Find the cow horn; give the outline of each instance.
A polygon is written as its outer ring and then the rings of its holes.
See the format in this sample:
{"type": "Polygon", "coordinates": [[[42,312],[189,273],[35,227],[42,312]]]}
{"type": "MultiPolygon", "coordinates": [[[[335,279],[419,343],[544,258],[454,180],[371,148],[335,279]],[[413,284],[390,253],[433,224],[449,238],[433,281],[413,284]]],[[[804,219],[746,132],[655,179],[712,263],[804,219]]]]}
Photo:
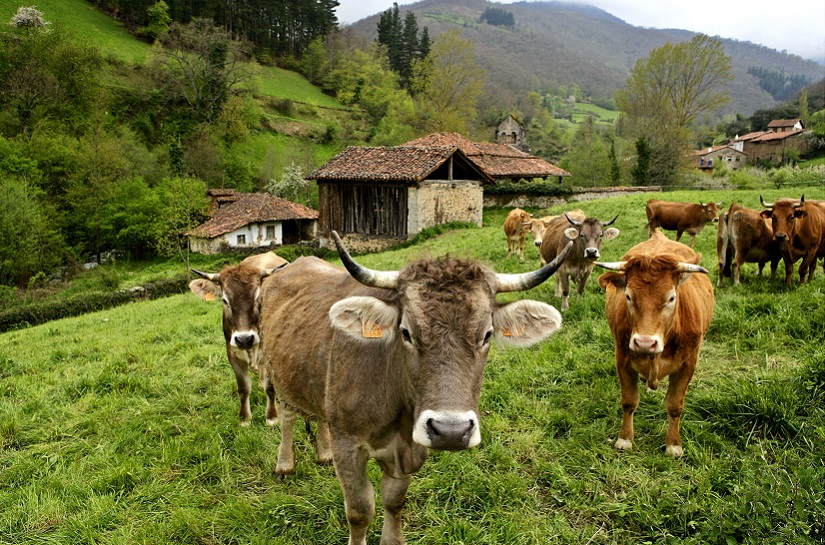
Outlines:
{"type": "Polygon", "coordinates": [[[496,274],[497,286],[496,291],[499,293],[528,290],[539,285],[552,276],[562,264],[573,247],[573,241],[569,241],[563,250],[550,262],[540,269],[526,273],[518,274],[496,274]]]}
{"type": "Polygon", "coordinates": [[[340,257],[345,267],[353,278],[364,285],[372,287],[391,289],[396,289],[398,285],[398,272],[394,271],[378,271],[367,268],[357,263],[348,253],[336,231],[332,231],[332,235],[340,257]]]}
{"type": "Polygon", "coordinates": [[[192,269],[192,272],[203,278],[207,279],[214,282],[218,282],[220,279],[220,273],[207,273],[196,269],[192,269]]]}
{"type": "Polygon", "coordinates": [[[775,203],[765,203],[763,199],[761,193],[760,195],[760,202],[763,207],[766,208],[772,209],[774,207],[775,203]]]}
{"type": "Polygon", "coordinates": [[[278,270],[282,268],[288,264],[289,263],[284,263],[274,268],[264,269],[263,269],[260,274],[260,278],[262,279],[266,278],[278,270]]]}
{"type": "Polygon", "coordinates": [[[800,203],[796,204],[794,204],[794,208],[799,208],[805,205],[804,196],[804,192],[801,196],[801,198],[800,203]]]}
{"type": "Polygon", "coordinates": [[[600,267],[604,269],[616,271],[624,271],[626,266],[627,261],[619,261],[617,262],[594,262],[595,265],[600,267]]]}
{"type": "Polygon", "coordinates": [[[613,219],[608,222],[605,223],[604,221],[601,226],[606,227],[612,225],[616,220],[618,217],[618,213],[613,219]]]}
{"type": "Polygon", "coordinates": [[[581,227],[582,223],[583,222],[577,222],[577,221],[570,218],[567,213],[564,213],[565,218],[567,219],[570,224],[577,227],[581,227]]]}
{"type": "Polygon", "coordinates": [[[680,262],[677,266],[677,271],[685,273],[702,273],[706,274],[709,272],[704,267],[694,264],[690,263],[680,262]]]}

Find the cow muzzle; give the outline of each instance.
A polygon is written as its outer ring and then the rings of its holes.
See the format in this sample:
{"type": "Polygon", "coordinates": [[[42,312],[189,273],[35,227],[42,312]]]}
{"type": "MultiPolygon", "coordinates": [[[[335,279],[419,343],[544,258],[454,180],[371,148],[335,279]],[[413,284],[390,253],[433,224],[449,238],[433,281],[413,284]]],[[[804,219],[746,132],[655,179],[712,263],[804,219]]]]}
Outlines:
{"type": "Polygon", "coordinates": [[[415,442],[423,446],[438,450],[448,450],[453,451],[471,448],[479,444],[481,439],[478,415],[473,411],[460,412],[454,411],[438,411],[426,410],[421,413],[415,424],[412,437],[415,442]]]}
{"type": "Polygon", "coordinates": [[[540,247],[542,243],[542,241],[541,239],[537,239],[533,241],[536,247],[540,247]]]}
{"type": "Polygon", "coordinates": [[[598,248],[593,247],[589,247],[585,249],[584,253],[584,257],[587,259],[597,259],[600,257],[600,253],[598,248]]]}
{"type": "Polygon", "coordinates": [[[260,339],[256,331],[238,331],[233,333],[230,340],[230,345],[239,349],[248,350],[259,344],[260,339]]]}
{"type": "Polygon", "coordinates": [[[634,334],[631,336],[629,349],[637,354],[650,355],[660,354],[663,350],[663,343],[661,338],[657,335],[643,335],[634,334]]]}

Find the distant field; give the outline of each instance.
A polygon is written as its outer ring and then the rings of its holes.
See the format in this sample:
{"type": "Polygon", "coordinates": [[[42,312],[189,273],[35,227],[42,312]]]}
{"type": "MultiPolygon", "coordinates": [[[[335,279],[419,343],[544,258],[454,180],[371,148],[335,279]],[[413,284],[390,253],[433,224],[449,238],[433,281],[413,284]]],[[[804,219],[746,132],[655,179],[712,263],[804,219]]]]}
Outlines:
{"type": "Polygon", "coordinates": [[[261,67],[261,84],[263,93],[268,95],[329,108],[344,109],[344,107],[333,98],[325,94],[318,88],[312,85],[305,77],[298,73],[271,66],[261,67]]]}
{"type": "Polygon", "coordinates": [[[32,5],[42,12],[46,20],[53,24],[62,24],[71,29],[81,39],[98,44],[105,55],[114,57],[128,62],[139,63],[145,60],[151,48],[149,44],[136,39],[116,21],[97,9],[87,0],[38,0],[34,2],[23,2],[19,0],[0,0],[0,25],[10,20],[20,6],[32,5]]]}

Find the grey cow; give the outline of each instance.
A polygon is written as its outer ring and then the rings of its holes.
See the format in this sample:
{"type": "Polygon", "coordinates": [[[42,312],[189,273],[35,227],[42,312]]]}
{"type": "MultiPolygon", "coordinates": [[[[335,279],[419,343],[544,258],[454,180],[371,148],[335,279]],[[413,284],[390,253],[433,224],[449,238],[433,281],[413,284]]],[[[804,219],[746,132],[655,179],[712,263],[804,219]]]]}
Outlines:
{"type": "Polygon", "coordinates": [[[505,345],[527,346],[546,338],[561,326],[561,316],[554,307],[538,301],[522,300],[504,304],[496,302],[496,293],[530,289],[553,275],[569,249],[540,270],[517,275],[498,275],[476,261],[447,257],[414,261],[398,271],[374,271],[361,266],[348,255],[336,233],[332,233],[346,270],[313,257],[301,257],[265,283],[262,309],[264,346],[269,362],[269,374],[279,396],[282,433],[286,433],[279,450],[277,472],[286,473],[295,468],[289,428],[296,412],[328,424],[330,444],[337,477],[344,495],[351,545],[365,545],[367,528],[374,515],[374,492],[366,471],[369,458],[375,459],[384,473],[380,484],[384,515],[381,544],[404,544],[401,514],[412,475],[423,465],[429,449],[460,450],[476,446],[481,439],[478,403],[488,351],[493,337],[505,345]]]}

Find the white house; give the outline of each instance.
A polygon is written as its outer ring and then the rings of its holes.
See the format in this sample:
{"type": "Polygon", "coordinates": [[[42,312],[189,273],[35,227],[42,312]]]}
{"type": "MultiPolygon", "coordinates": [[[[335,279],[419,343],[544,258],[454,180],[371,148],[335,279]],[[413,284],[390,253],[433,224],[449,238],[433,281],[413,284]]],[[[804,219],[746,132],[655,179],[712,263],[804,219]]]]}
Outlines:
{"type": "Polygon", "coordinates": [[[230,190],[222,190],[218,199],[215,194],[209,193],[213,200],[212,216],[209,220],[187,233],[192,251],[206,254],[219,252],[225,249],[265,247],[296,243],[301,240],[311,240],[317,237],[318,212],[303,205],[291,202],[266,193],[236,193],[230,190]]]}

